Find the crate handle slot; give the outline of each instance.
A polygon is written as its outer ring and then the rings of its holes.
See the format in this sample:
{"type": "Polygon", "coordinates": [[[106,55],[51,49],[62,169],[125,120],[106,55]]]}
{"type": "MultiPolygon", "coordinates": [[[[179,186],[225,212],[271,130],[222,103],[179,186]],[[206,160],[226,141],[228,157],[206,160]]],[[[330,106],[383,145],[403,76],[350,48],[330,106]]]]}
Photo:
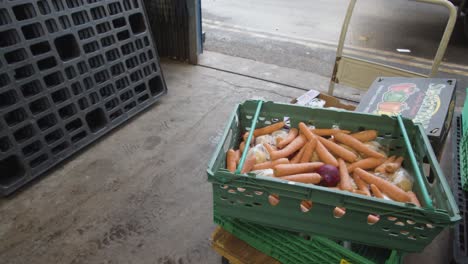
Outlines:
{"type": "Polygon", "coordinates": [[[263,104],[263,101],[259,100],[258,102],[256,111],[253,120],[252,118],[252,123],[250,128],[250,132],[248,136],[242,156],[237,169],[235,172],[235,174],[240,174],[241,171],[244,165],[245,159],[246,161],[247,154],[249,150],[251,139],[252,141],[253,134],[255,130],[257,121],[259,117],[260,112],[263,104]]]}
{"type": "Polygon", "coordinates": [[[401,115],[397,115],[397,119],[399,124],[400,132],[401,130],[406,145],[407,151],[411,161],[412,166],[413,166],[415,171],[416,177],[415,177],[418,183],[421,188],[423,198],[426,206],[432,209],[433,209],[432,201],[431,200],[426,187],[423,180],[421,172],[416,160],[411,143],[404,124],[401,115]]]}

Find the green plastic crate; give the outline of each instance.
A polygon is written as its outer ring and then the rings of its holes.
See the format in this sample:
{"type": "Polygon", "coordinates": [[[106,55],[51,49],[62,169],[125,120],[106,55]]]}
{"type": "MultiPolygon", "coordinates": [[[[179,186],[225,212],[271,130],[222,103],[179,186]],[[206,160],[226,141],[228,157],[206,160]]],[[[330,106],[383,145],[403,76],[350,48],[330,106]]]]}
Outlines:
{"type": "Polygon", "coordinates": [[[215,214],[214,221],[224,229],[263,253],[272,257],[284,264],[302,264],[319,263],[328,264],[348,263],[371,264],[398,264],[402,263],[402,255],[395,251],[379,248],[372,248],[367,246],[352,244],[349,249],[329,239],[317,236],[307,239],[295,234],[286,231],[273,228],[265,227],[247,222],[243,222],[235,219],[219,216],[215,214]]]}
{"type": "MultiPolygon", "coordinates": [[[[289,182],[270,177],[235,174],[225,170],[225,156],[228,149],[238,145],[242,133],[249,128],[257,108],[257,101],[248,101],[238,105],[229,119],[227,127],[209,165],[208,178],[213,187],[213,206],[218,214],[250,221],[263,225],[308,234],[314,234],[330,238],[407,252],[420,252],[446,227],[458,222],[461,217],[448,184],[438,164],[423,128],[405,119],[404,121],[419,168],[424,174],[423,185],[428,191],[435,209],[429,208],[423,203],[424,208],[417,207],[412,204],[408,204],[374,198],[313,185],[289,182]],[[305,213],[300,210],[300,202],[307,199],[313,202],[313,208],[305,213]],[[346,215],[341,218],[334,218],[333,211],[337,206],[346,208],[346,215]],[[380,221],[373,225],[367,223],[368,214],[380,214],[380,221]],[[279,194],[280,202],[275,206],[269,205],[268,198],[271,194],[279,194]]],[[[408,161],[405,145],[396,118],[344,111],[308,108],[299,106],[266,102],[262,106],[258,120],[257,128],[282,120],[285,116],[289,117],[292,126],[296,127],[301,120],[319,127],[329,128],[338,124],[340,128],[354,131],[369,129],[378,129],[381,143],[390,147],[391,154],[404,155],[408,161]]],[[[414,190],[422,202],[422,187],[416,180],[414,190]]],[[[404,164],[411,174],[415,174],[411,166],[404,164]]]]}
{"type": "MultiPolygon", "coordinates": [[[[468,191],[468,152],[468,133],[466,132],[468,128],[468,96],[467,96],[462,110],[462,133],[461,137],[459,157],[460,159],[460,174],[462,186],[463,190],[468,191]]],[[[468,95],[468,87],[467,89],[467,93],[468,95]]]]}
{"type": "Polygon", "coordinates": [[[464,105],[462,111],[462,131],[464,135],[466,130],[467,132],[468,126],[468,88],[466,89],[467,93],[467,97],[465,99],[464,105]]]}

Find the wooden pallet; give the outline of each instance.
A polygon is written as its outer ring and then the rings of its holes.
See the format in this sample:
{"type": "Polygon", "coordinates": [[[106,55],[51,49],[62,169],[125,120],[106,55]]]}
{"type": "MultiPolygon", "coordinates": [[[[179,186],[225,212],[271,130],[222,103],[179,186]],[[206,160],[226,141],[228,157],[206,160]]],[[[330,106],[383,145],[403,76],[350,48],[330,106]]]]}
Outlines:
{"type": "Polygon", "coordinates": [[[230,264],[248,264],[252,263],[259,264],[279,264],[281,263],[269,256],[264,254],[233,235],[218,226],[212,235],[212,248],[223,257],[228,260],[230,264]]]}

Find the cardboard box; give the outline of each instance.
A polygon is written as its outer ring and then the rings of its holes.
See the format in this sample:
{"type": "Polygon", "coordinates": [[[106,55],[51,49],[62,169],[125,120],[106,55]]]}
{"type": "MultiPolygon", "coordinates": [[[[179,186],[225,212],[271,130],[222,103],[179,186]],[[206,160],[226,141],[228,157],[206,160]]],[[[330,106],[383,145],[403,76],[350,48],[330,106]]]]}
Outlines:
{"type": "Polygon", "coordinates": [[[456,79],[421,78],[382,77],[376,79],[362,99],[355,111],[378,114],[393,115],[400,114],[405,117],[412,119],[416,123],[421,123],[425,129],[435,152],[438,153],[442,148],[450,127],[455,104],[455,97],[456,79]]]}
{"type": "Polygon", "coordinates": [[[329,108],[331,107],[344,109],[348,110],[353,111],[355,110],[356,106],[349,104],[343,104],[338,98],[321,93],[315,90],[310,90],[299,97],[292,100],[291,103],[301,105],[315,107],[322,107],[329,108]]]}

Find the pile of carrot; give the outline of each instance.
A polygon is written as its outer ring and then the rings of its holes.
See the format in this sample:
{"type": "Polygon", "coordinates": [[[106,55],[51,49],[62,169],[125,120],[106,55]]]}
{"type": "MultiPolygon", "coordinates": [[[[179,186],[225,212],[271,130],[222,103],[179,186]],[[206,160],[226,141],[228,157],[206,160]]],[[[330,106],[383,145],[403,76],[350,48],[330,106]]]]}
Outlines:
{"type": "MultiPolygon", "coordinates": [[[[396,201],[413,203],[421,206],[414,192],[406,192],[387,180],[375,175],[375,173],[393,173],[402,167],[403,157],[392,156],[390,157],[369,147],[366,143],[376,140],[379,132],[375,130],[367,130],[355,133],[347,130],[308,127],[305,123],[300,122],[298,128],[290,128],[286,137],[282,138],[276,138],[276,145],[271,145],[263,142],[263,146],[269,154],[269,160],[258,163],[254,155],[249,155],[244,163],[241,173],[247,173],[252,171],[272,169],[275,177],[285,180],[310,184],[321,184],[322,176],[315,171],[325,164],[336,167],[339,172],[340,180],[338,186],[332,188],[363,195],[381,198],[389,198],[396,201]]],[[[242,142],[237,150],[229,149],[226,156],[226,169],[234,173],[239,163],[241,155],[246,148],[247,132],[242,137],[242,142]]],[[[256,137],[270,134],[281,129],[285,126],[285,122],[279,122],[253,131],[252,143],[256,137]]]]}

